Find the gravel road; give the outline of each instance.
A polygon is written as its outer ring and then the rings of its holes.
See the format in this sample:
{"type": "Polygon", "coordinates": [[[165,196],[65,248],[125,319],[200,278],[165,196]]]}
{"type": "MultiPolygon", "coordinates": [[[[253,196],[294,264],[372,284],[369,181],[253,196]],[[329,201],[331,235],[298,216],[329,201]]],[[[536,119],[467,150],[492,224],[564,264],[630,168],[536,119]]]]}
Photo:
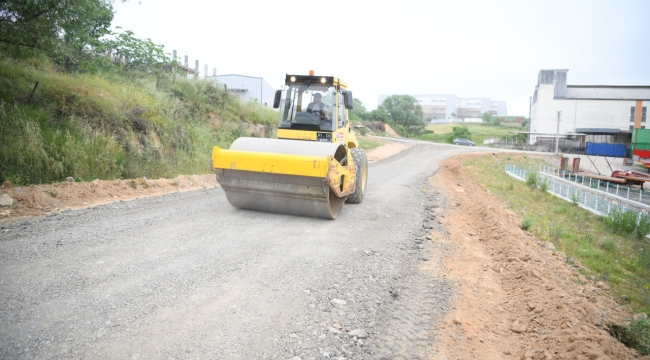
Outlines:
{"type": "Polygon", "coordinates": [[[2,223],[0,234],[0,358],[201,359],[307,359],[337,358],[356,359],[404,358],[417,359],[434,354],[437,334],[432,328],[454,305],[455,285],[445,278],[441,259],[445,253],[457,251],[446,244],[426,240],[426,235],[432,231],[445,232],[428,210],[446,206],[446,199],[435,190],[425,191],[425,180],[436,172],[440,160],[466,149],[416,144],[402,153],[370,165],[367,193],[362,205],[346,205],[340,218],[334,221],[239,210],[230,206],[220,188],[170,194],[2,223]]]}

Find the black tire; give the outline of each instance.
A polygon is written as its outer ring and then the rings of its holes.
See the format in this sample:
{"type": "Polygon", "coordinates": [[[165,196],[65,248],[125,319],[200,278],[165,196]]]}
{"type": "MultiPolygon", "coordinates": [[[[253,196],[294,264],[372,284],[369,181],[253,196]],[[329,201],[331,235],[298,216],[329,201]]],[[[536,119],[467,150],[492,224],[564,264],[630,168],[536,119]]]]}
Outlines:
{"type": "Polygon", "coordinates": [[[368,167],[367,155],[362,149],[358,148],[352,148],[351,152],[356,168],[355,192],[347,196],[346,203],[357,204],[362,203],[365,193],[367,181],[368,167]]]}

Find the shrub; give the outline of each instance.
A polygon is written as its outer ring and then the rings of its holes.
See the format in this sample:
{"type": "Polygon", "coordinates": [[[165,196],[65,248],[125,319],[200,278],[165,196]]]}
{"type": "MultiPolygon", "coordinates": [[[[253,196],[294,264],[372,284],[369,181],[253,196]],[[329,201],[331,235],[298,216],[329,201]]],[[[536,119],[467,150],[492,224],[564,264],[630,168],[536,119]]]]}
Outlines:
{"type": "Polygon", "coordinates": [[[455,126],[452,128],[452,132],[446,134],[444,140],[448,143],[452,143],[454,139],[459,138],[464,138],[470,140],[472,139],[471,134],[467,126],[455,126]]]}
{"type": "Polygon", "coordinates": [[[571,195],[571,200],[573,204],[577,206],[579,203],[580,197],[578,193],[577,192],[573,192],[571,195]]]}
{"type": "Polygon", "coordinates": [[[643,239],[650,234],[650,217],[646,215],[641,215],[636,229],[636,236],[639,240],[643,239]]]}
{"type": "Polygon", "coordinates": [[[604,249],[605,250],[610,251],[612,252],[617,250],[618,248],[617,244],[613,239],[609,239],[609,238],[604,240],[600,243],[600,247],[604,249]]]}
{"type": "Polygon", "coordinates": [[[538,181],[538,185],[540,189],[542,192],[546,192],[548,191],[549,183],[547,179],[540,179],[540,181],[538,181]]]}
{"type": "Polygon", "coordinates": [[[526,218],[522,221],[521,228],[525,231],[526,231],[530,229],[533,223],[532,219],[526,218]]]}
{"type": "Polygon", "coordinates": [[[538,178],[538,174],[535,172],[529,172],[526,177],[526,183],[528,186],[535,187],[537,186],[538,178]]]}
{"type": "Polygon", "coordinates": [[[642,318],[637,320],[632,320],[629,325],[610,324],[610,334],[629,347],[635,349],[644,355],[650,355],[650,319],[646,318],[642,318]]]}
{"type": "Polygon", "coordinates": [[[650,244],[644,244],[644,246],[638,253],[638,259],[639,265],[643,267],[644,268],[650,268],[650,244]]]}
{"type": "Polygon", "coordinates": [[[633,233],[637,226],[636,219],[636,213],[630,210],[624,211],[618,209],[613,209],[608,216],[608,223],[610,228],[614,233],[623,234],[629,234],[633,233]]]}

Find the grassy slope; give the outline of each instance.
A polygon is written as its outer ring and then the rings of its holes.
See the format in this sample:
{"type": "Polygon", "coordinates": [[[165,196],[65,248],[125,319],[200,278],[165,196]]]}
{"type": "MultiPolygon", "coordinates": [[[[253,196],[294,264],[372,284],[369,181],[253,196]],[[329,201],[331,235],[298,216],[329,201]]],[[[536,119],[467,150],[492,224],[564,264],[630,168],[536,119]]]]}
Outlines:
{"type": "Polygon", "coordinates": [[[210,151],[215,144],[226,148],[239,136],[273,136],[276,112],[251,103],[243,104],[209,83],[178,81],[174,84],[168,83],[156,90],[155,80],[134,80],[122,78],[111,78],[82,74],[65,74],[37,61],[17,63],[5,58],[0,61],[0,181],[10,180],[17,185],[60,181],[69,176],[82,180],[146,177],[173,177],[179,174],[202,173],[209,171],[210,151]],[[38,80],[39,85],[30,102],[29,95],[38,80]]]}
{"type": "MultiPolygon", "coordinates": [[[[507,136],[511,136],[510,131],[522,131],[520,124],[504,124],[500,126],[488,126],[478,123],[467,123],[466,125],[471,133],[472,134],[471,139],[473,141],[478,145],[483,145],[483,140],[488,139],[493,137],[497,139],[502,138],[507,136]]],[[[426,134],[421,137],[422,140],[425,140],[437,142],[445,142],[444,137],[446,133],[451,133],[454,126],[461,126],[457,123],[451,123],[449,124],[429,124],[426,129],[434,131],[434,134],[426,134]]]]}
{"type": "Polygon", "coordinates": [[[580,271],[588,277],[592,275],[598,280],[604,280],[609,282],[615,295],[620,300],[620,294],[628,297],[632,308],[636,311],[650,312],[650,245],[647,240],[637,240],[632,237],[614,234],[606,219],[540,190],[531,188],[524,183],[507,175],[504,170],[505,162],[517,164],[539,163],[539,160],[534,160],[522,155],[505,155],[508,157],[483,157],[466,160],[463,165],[467,167],[487,189],[507,204],[509,208],[533,225],[529,228],[540,240],[552,242],[558,251],[562,251],[570,258],[577,259],[587,270],[580,271]]]}

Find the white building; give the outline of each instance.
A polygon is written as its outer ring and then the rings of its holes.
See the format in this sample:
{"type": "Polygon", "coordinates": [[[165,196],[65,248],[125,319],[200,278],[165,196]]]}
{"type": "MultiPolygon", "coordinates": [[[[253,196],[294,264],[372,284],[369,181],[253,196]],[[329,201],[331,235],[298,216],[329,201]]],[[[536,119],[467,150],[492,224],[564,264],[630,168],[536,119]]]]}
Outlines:
{"type": "Polygon", "coordinates": [[[229,74],[227,75],[218,75],[215,77],[207,77],[210,79],[216,79],[217,82],[223,84],[227,87],[228,92],[237,95],[242,102],[257,100],[261,104],[270,108],[273,104],[275,90],[262,78],[235,74],[229,74]]]}
{"type": "Polygon", "coordinates": [[[559,129],[559,134],[566,137],[573,133],[579,133],[588,134],[586,141],[590,141],[590,135],[600,134],[600,142],[624,142],[634,128],[645,128],[646,122],[647,107],[650,102],[650,86],[619,86],[597,85],[592,86],[574,85],[567,85],[567,69],[557,69],[553,70],[540,70],[532,102],[530,131],[541,135],[530,134],[530,143],[534,144],[540,137],[552,137],[558,130],[558,112],[560,112],[559,129]],[[602,138],[608,134],[610,138],[602,138]]]}
{"type": "MultiPolygon", "coordinates": [[[[434,120],[434,122],[448,122],[443,120],[455,119],[480,118],[486,112],[496,116],[507,116],[506,101],[492,101],[488,98],[460,98],[452,94],[440,94],[438,95],[412,95],[418,102],[422,108],[424,120],[434,120]]],[[[380,105],[389,95],[379,95],[378,102],[380,105]]]]}

